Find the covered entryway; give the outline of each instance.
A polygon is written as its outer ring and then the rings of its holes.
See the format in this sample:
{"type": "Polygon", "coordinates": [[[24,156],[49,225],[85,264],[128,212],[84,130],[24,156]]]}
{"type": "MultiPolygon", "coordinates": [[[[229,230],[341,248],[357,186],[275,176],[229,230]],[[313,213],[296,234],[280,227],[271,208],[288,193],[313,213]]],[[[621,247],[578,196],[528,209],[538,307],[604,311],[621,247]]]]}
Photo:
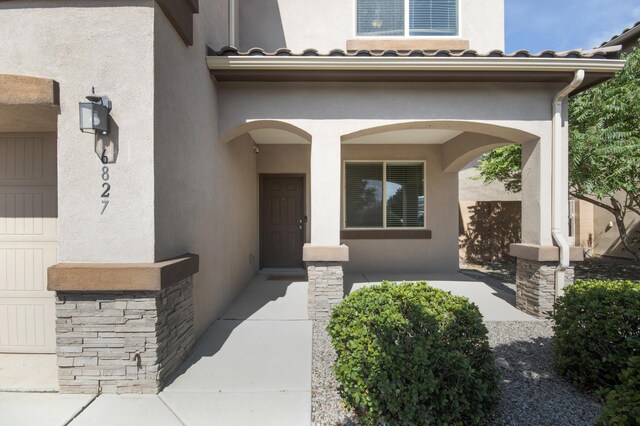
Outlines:
{"type": "Polygon", "coordinates": [[[262,268],[298,268],[303,266],[302,253],[302,247],[304,243],[305,214],[304,201],[304,176],[290,175],[261,175],[260,189],[261,193],[260,200],[260,263],[262,268]]]}
{"type": "Polygon", "coordinates": [[[47,290],[47,268],[57,262],[57,210],[56,123],[58,107],[57,84],[51,80],[12,76],[0,76],[0,353],[55,353],[55,293],[47,290]]]}

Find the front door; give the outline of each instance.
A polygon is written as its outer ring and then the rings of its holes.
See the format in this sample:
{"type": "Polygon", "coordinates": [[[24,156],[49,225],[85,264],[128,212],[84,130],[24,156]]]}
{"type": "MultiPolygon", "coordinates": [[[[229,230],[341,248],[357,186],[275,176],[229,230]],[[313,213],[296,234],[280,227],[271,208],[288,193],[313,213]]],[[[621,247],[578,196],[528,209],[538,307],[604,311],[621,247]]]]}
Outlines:
{"type": "Polygon", "coordinates": [[[297,176],[275,175],[263,175],[261,181],[261,203],[260,208],[261,226],[260,230],[261,260],[261,267],[265,268],[270,267],[302,267],[302,248],[304,240],[304,178],[297,176]]]}

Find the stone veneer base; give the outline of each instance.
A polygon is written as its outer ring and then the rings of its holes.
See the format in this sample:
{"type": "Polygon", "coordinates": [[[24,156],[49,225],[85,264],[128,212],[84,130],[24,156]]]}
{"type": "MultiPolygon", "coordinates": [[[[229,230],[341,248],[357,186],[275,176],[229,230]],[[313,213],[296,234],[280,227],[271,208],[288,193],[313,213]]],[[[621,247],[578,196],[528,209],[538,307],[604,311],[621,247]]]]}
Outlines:
{"type": "MultiPolygon", "coordinates": [[[[557,262],[543,262],[518,258],[517,262],[516,279],[516,307],[526,313],[538,318],[548,318],[548,313],[553,312],[553,307],[555,300],[555,271],[557,267],[557,262]]],[[[572,284],[574,279],[574,267],[569,267],[565,273],[565,286],[572,284]]]]}
{"type": "Polygon", "coordinates": [[[314,320],[324,320],[328,319],[331,309],[343,300],[344,294],[342,262],[332,262],[312,261],[314,262],[307,262],[308,286],[308,307],[309,319],[314,320]]]}
{"type": "Polygon", "coordinates": [[[76,292],[58,291],[56,298],[56,317],[57,353],[60,393],[159,393],[167,377],[174,371],[187,356],[195,342],[192,288],[192,277],[187,277],[159,291],[105,292],[76,292]]]}

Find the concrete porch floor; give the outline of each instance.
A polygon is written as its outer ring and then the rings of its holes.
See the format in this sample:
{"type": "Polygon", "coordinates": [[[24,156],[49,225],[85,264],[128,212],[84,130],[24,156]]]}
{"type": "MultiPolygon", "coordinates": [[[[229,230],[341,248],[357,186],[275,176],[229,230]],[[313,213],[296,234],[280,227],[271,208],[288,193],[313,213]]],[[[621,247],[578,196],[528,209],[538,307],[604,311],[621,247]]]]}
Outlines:
{"type": "Polygon", "coordinates": [[[365,272],[365,273],[345,274],[345,290],[346,294],[361,288],[378,284],[384,280],[393,282],[414,281],[427,281],[429,285],[450,292],[455,295],[467,297],[470,301],[476,304],[483,316],[485,321],[535,321],[535,318],[515,308],[515,294],[508,290],[490,283],[489,279],[474,278],[458,272],[446,273],[391,273],[365,272]]]}
{"type": "MultiPolygon", "coordinates": [[[[267,274],[258,274],[219,320],[200,338],[188,360],[178,370],[160,395],[101,395],[94,399],[93,395],[62,395],[54,393],[28,393],[0,392],[0,425],[101,425],[105,424],[126,426],[146,424],[163,425],[308,425],[311,421],[312,324],[307,315],[307,283],[300,281],[270,281],[267,274]]],[[[400,274],[358,273],[345,275],[345,292],[349,292],[378,283],[384,279],[397,282],[427,280],[431,285],[469,298],[478,305],[486,320],[536,321],[514,308],[514,294],[460,273],[440,274],[400,274]]],[[[55,374],[55,362],[43,374],[55,374]]]]}

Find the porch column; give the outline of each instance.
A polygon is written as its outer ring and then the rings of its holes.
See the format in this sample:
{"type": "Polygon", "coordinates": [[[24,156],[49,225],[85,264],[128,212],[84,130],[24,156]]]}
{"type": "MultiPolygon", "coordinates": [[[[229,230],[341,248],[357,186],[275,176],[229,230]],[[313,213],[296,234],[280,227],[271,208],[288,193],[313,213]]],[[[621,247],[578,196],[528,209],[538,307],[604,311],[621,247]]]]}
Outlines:
{"type": "MultiPolygon", "coordinates": [[[[517,257],[516,286],[516,307],[529,314],[539,318],[545,318],[552,311],[556,296],[555,291],[555,273],[559,263],[559,248],[555,246],[551,232],[552,200],[552,148],[551,135],[536,141],[528,142],[522,145],[522,244],[511,244],[511,255],[517,257]]],[[[568,236],[568,149],[565,142],[562,161],[565,165],[562,177],[563,188],[567,188],[558,207],[563,210],[562,217],[567,219],[561,225],[563,235],[568,236]]],[[[582,250],[578,247],[572,247],[570,256],[572,261],[582,260],[582,250]]],[[[573,266],[565,272],[565,285],[572,284],[574,275],[573,266]]]]}
{"type": "Polygon", "coordinates": [[[328,319],[331,308],[344,299],[342,263],[348,261],[348,247],[340,244],[341,171],[341,142],[339,134],[332,133],[330,129],[318,127],[312,134],[310,170],[311,206],[311,243],[304,246],[303,258],[307,266],[309,287],[308,304],[309,319],[328,319]]]}

